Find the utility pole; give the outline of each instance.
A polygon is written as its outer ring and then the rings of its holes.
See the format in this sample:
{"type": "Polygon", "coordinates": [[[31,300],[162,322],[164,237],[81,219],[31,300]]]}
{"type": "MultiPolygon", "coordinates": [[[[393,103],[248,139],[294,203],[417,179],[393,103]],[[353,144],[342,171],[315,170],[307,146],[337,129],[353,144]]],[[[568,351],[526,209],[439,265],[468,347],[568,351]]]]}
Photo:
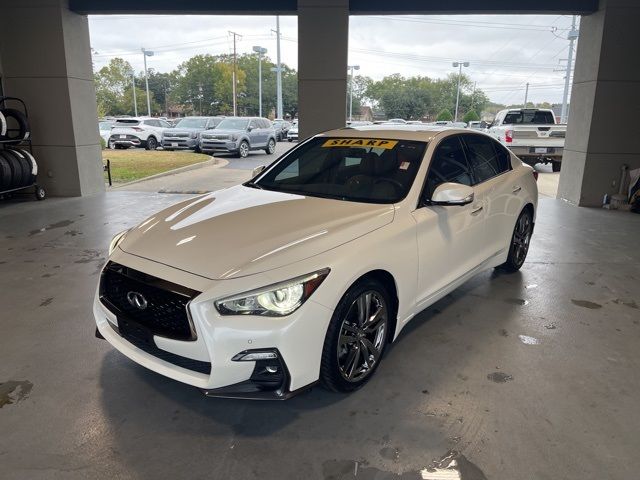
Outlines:
{"type": "Polygon", "coordinates": [[[576,28],[576,22],[577,16],[573,14],[572,22],[572,26],[567,38],[569,41],[569,50],[565,75],[565,81],[561,114],[561,123],[567,123],[568,98],[571,79],[571,74],[573,66],[573,60],[574,44],[579,35],[579,32],[576,28]]]}
{"type": "Polygon", "coordinates": [[[353,88],[354,70],[359,70],[361,66],[357,65],[353,65],[351,66],[347,66],[350,71],[350,95],[349,116],[349,121],[352,121],[352,117],[353,97],[353,88]]]}
{"type": "Polygon", "coordinates": [[[147,100],[148,116],[151,117],[150,97],[149,92],[148,76],[147,63],[147,56],[153,56],[155,52],[147,50],[143,47],[142,51],[144,59],[144,72],[145,76],[146,94],[147,100]]]}
{"type": "Polygon", "coordinates": [[[237,56],[236,41],[237,37],[243,38],[242,36],[234,32],[230,31],[229,30],[229,34],[233,35],[233,86],[233,116],[237,116],[237,56]]]}
{"type": "Polygon", "coordinates": [[[280,42],[281,38],[280,33],[280,29],[279,16],[276,16],[276,30],[271,32],[275,32],[277,36],[277,65],[275,69],[273,67],[271,70],[276,72],[277,88],[277,107],[276,118],[283,118],[283,112],[282,89],[282,79],[281,72],[282,74],[281,61],[281,53],[280,42]]]}
{"type": "Polygon", "coordinates": [[[526,85],[525,95],[524,99],[524,103],[523,108],[527,108],[528,96],[529,86],[529,82],[527,82],[526,85]]]}
{"type": "Polygon", "coordinates": [[[133,97],[134,111],[134,116],[137,117],[138,115],[137,104],[136,91],[135,78],[135,74],[134,70],[130,70],[129,73],[131,74],[132,80],[133,97]]]}
{"type": "Polygon", "coordinates": [[[257,53],[259,62],[258,66],[259,86],[259,116],[261,117],[263,116],[262,111],[262,69],[261,65],[262,61],[262,55],[267,54],[267,49],[263,47],[259,46],[254,46],[253,51],[257,53]]]}
{"type": "Polygon", "coordinates": [[[459,71],[457,88],[456,105],[455,107],[454,122],[457,122],[458,118],[459,100],[461,83],[462,67],[469,67],[470,63],[468,62],[453,62],[452,65],[454,67],[459,67],[459,71]]]}

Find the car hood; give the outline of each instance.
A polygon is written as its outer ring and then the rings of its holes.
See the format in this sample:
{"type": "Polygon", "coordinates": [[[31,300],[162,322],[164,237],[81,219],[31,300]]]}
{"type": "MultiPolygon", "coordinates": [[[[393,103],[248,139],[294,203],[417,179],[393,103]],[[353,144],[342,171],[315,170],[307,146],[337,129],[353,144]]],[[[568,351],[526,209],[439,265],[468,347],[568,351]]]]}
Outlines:
{"type": "Polygon", "coordinates": [[[391,222],[394,215],[394,206],[343,201],[261,190],[240,185],[185,201],[156,214],[130,230],[119,246],[125,252],[180,269],[213,280],[240,277],[267,271],[309,258],[360,237],[391,222]]]}
{"type": "Polygon", "coordinates": [[[202,128],[178,128],[172,127],[174,128],[165,128],[164,132],[168,134],[171,133],[188,133],[201,132],[205,130],[202,128]]]}
{"type": "Polygon", "coordinates": [[[220,134],[224,135],[239,134],[245,133],[247,132],[243,129],[215,129],[209,130],[205,133],[218,135],[220,134]]]}

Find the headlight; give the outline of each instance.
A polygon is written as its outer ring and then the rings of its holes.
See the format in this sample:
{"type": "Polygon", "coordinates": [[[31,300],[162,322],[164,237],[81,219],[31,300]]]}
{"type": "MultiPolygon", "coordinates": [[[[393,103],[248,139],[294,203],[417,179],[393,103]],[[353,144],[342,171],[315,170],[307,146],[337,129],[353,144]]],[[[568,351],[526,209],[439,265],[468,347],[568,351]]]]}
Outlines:
{"type": "Polygon", "coordinates": [[[230,138],[231,138],[231,140],[235,142],[236,141],[238,140],[238,135],[234,134],[232,134],[230,138]]]}
{"type": "Polygon", "coordinates": [[[216,309],[223,315],[251,315],[274,316],[285,316],[297,310],[312,294],[323,281],[331,270],[327,268],[283,282],[222,299],[215,302],[216,309]]]}
{"type": "Polygon", "coordinates": [[[125,230],[115,235],[112,239],[109,246],[108,254],[111,255],[112,253],[118,245],[124,238],[128,230],[125,230]]]}
{"type": "Polygon", "coordinates": [[[194,132],[195,133],[191,133],[191,135],[190,135],[192,139],[194,139],[198,138],[198,134],[194,132]]]}

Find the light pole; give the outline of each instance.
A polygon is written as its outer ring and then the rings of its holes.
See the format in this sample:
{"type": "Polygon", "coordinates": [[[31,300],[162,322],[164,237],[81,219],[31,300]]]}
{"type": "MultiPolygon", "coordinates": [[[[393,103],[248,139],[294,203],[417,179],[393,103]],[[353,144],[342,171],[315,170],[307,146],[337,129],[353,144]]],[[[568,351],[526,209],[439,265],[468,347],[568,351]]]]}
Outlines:
{"type": "Polygon", "coordinates": [[[573,64],[574,43],[578,39],[579,33],[576,27],[576,16],[574,15],[572,19],[572,24],[570,32],[568,34],[569,46],[569,50],[566,68],[564,88],[561,115],[561,123],[567,123],[568,107],[568,99],[571,82],[571,75],[573,64]]]}
{"type": "Polygon", "coordinates": [[[353,97],[353,84],[354,70],[359,70],[361,66],[357,65],[353,65],[351,66],[347,66],[350,71],[350,96],[349,117],[349,121],[352,121],[352,117],[353,97]]]}
{"type": "Polygon", "coordinates": [[[455,107],[454,122],[457,122],[458,118],[459,99],[460,95],[461,77],[462,71],[462,67],[469,67],[470,63],[468,62],[453,62],[452,65],[454,67],[459,67],[459,71],[457,88],[456,105],[455,107]]]}
{"type": "Polygon", "coordinates": [[[267,49],[263,47],[259,46],[253,46],[253,51],[258,54],[259,66],[258,64],[259,87],[259,116],[262,117],[262,69],[261,64],[262,60],[262,56],[267,53],[267,49]]]}
{"type": "Polygon", "coordinates": [[[136,117],[138,116],[137,103],[136,92],[135,77],[135,73],[133,69],[128,71],[128,74],[130,74],[132,78],[133,101],[134,107],[134,116],[136,117]]]}
{"type": "Polygon", "coordinates": [[[283,118],[283,109],[282,86],[282,70],[281,61],[280,40],[281,42],[280,27],[279,16],[276,16],[276,31],[272,30],[277,36],[277,43],[276,66],[275,68],[271,68],[271,72],[272,71],[276,72],[276,94],[277,98],[276,113],[276,117],[280,119],[283,118]]]}
{"type": "Polygon", "coordinates": [[[144,72],[145,76],[146,94],[147,100],[148,116],[151,117],[150,99],[149,90],[148,78],[147,61],[147,57],[153,56],[155,52],[147,50],[143,47],[141,50],[143,54],[144,60],[144,72]]]}

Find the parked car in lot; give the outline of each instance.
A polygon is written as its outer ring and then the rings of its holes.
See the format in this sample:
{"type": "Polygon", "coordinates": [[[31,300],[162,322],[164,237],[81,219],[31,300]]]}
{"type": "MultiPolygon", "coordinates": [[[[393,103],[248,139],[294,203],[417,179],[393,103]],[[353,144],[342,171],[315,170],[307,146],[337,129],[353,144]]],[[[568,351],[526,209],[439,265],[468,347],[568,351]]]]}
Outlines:
{"type": "Polygon", "coordinates": [[[534,226],[538,194],[533,170],[498,142],[484,133],[461,129],[385,128],[374,126],[328,131],[296,146],[268,167],[255,170],[253,180],[176,204],[113,238],[93,306],[98,334],[132,360],[160,374],[197,387],[212,396],[286,399],[319,381],[329,390],[350,392],[366,384],[381,363],[387,346],[417,314],[480,272],[497,266],[507,273],[517,271],[525,261],[534,226]]]}
{"type": "Polygon", "coordinates": [[[468,122],[467,128],[479,130],[485,130],[487,127],[487,123],[484,121],[472,121],[468,122]]]}
{"type": "Polygon", "coordinates": [[[369,121],[357,121],[353,120],[355,121],[347,121],[346,124],[347,127],[357,127],[369,125],[372,125],[373,123],[369,121]]]}
{"type": "Polygon", "coordinates": [[[291,126],[290,122],[280,119],[275,119],[272,124],[276,132],[276,137],[277,141],[281,141],[287,138],[287,133],[291,126]]]}
{"type": "Polygon", "coordinates": [[[119,148],[142,147],[148,150],[155,150],[160,144],[164,129],[171,128],[169,123],[159,119],[146,117],[132,117],[130,118],[121,118],[117,119],[111,130],[108,144],[110,148],[119,148]]]}
{"type": "Polygon", "coordinates": [[[113,120],[100,120],[98,124],[100,137],[104,140],[106,146],[110,148],[110,142],[111,130],[116,121],[115,119],[113,120]]]}
{"type": "Polygon", "coordinates": [[[298,141],[298,121],[294,120],[287,134],[287,139],[289,142],[298,141]]]}
{"type": "Polygon", "coordinates": [[[180,119],[172,129],[165,131],[162,140],[162,146],[164,150],[190,150],[199,151],[200,133],[206,130],[216,128],[225,117],[200,117],[192,116],[180,119]]]}
{"type": "Polygon", "coordinates": [[[276,146],[276,132],[268,119],[256,117],[230,117],[221,121],[215,129],[203,132],[200,137],[200,151],[207,153],[231,153],[242,158],[247,157],[250,151],[263,149],[268,154],[274,154],[276,146]]]}
{"type": "Polygon", "coordinates": [[[554,172],[560,172],[566,132],[566,125],[560,125],[556,123],[554,112],[549,109],[506,109],[497,113],[493,123],[488,127],[488,132],[526,163],[532,166],[538,163],[551,163],[554,172]]]}

